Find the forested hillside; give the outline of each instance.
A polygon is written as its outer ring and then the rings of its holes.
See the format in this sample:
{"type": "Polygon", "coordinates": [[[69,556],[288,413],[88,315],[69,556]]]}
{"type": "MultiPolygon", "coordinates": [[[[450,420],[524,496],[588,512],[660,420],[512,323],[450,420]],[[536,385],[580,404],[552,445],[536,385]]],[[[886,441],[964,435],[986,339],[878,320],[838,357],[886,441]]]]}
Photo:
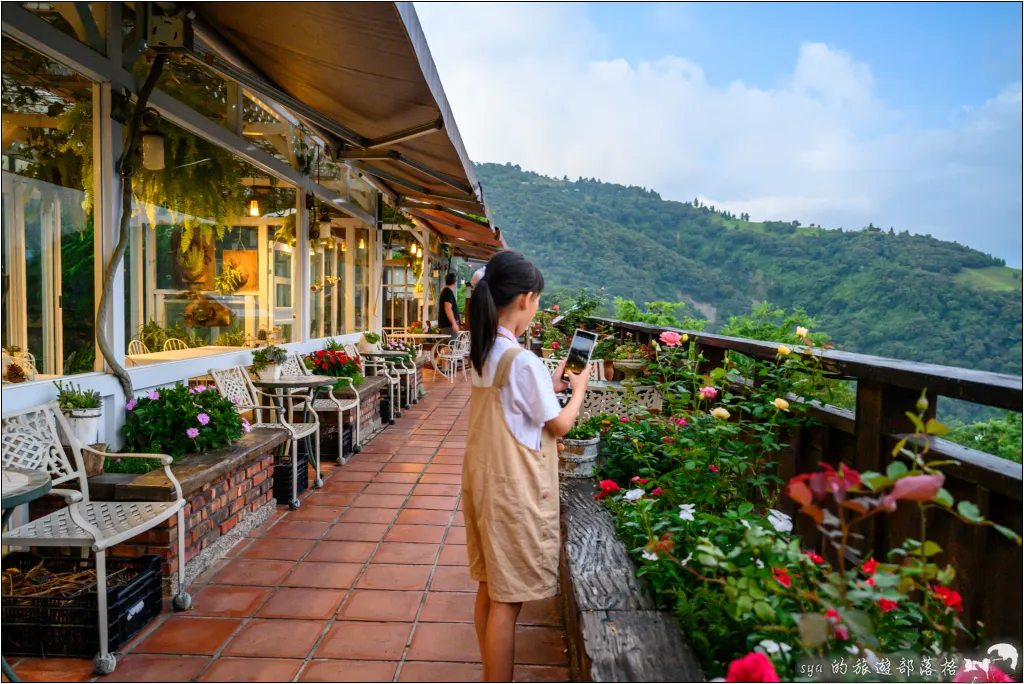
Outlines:
{"type": "Polygon", "coordinates": [[[759,223],[705,206],[664,200],[654,191],[589,180],[552,179],[508,165],[482,164],[476,168],[495,219],[512,247],[522,251],[538,262],[551,286],[582,286],[639,302],[660,300],[688,302],[687,314],[710,319],[709,331],[732,315],[747,313],[754,302],[766,300],[784,308],[804,307],[841,349],[884,356],[1020,374],[1022,349],[1021,272],[990,256],[955,243],[874,226],[831,230],[779,222],[759,223]]]}

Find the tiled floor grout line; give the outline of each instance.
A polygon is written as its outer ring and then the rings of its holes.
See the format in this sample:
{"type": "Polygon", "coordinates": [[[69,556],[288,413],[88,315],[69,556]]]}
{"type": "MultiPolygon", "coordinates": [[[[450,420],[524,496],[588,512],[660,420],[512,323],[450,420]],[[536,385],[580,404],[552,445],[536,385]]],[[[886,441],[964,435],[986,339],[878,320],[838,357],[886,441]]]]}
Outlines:
{"type": "MultiPolygon", "coordinates": [[[[454,520],[458,512],[458,508],[461,501],[461,491],[460,491],[445,527],[445,531],[427,581],[427,585],[413,621],[412,626],[407,642],[399,659],[392,681],[398,682],[419,623],[423,608],[429,595],[431,585],[439,563],[440,557],[443,551],[454,520]]],[[[452,434],[450,426],[441,442],[443,444],[446,438],[452,434]]],[[[428,465],[437,457],[436,450],[428,465]]]]}
{"type": "MultiPolygon", "coordinates": [[[[376,555],[388,534],[397,522],[398,518],[408,502],[420,481],[430,463],[436,455],[436,451],[441,447],[439,445],[429,461],[425,463],[416,480],[397,511],[395,516],[376,544],[373,550],[352,582],[346,593],[332,617],[327,622],[319,637],[316,640],[293,679],[293,681],[297,681],[317,652],[330,631],[337,622],[340,615],[346,606],[360,579],[367,570],[375,555],[376,555]]],[[[373,478],[365,483],[358,494],[361,495],[376,476],[383,472],[383,468],[392,460],[402,446],[406,446],[408,442],[416,432],[414,428],[400,444],[395,445],[394,451],[390,454],[388,460],[380,462],[381,466],[374,473],[373,478]]],[[[421,599],[421,608],[428,592],[433,573],[432,571],[430,577],[424,590],[421,599]]],[[[439,546],[435,560],[435,567],[441,551],[441,546],[439,546]]],[[[411,639],[411,633],[404,648],[408,649],[411,639]]],[[[358,497],[358,495],[353,500],[352,504],[347,507],[346,511],[354,507],[352,505],[358,497]]],[[[330,528],[324,533],[325,535],[329,532],[330,528]]],[[[396,434],[405,434],[403,433],[393,433],[396,434]]]]}

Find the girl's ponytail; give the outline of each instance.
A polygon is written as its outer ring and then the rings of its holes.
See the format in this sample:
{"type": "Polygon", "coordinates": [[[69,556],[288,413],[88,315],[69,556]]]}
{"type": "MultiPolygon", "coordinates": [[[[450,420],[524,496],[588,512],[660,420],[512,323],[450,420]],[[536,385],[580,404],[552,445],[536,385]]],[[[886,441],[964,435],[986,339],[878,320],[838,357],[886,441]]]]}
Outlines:
{"type": "Polygon", "coordinates": [[[471,341],[470,356],[474,369],[481,373],[486,358],[494,344],[497,332],[497,309],[486,278],[482,278],[474,289],[470,307],[470,323],[471,341]]]}
{"type": "Polygon", "coordinates": [[[470,306],[470,320],[471,342],[470,357],[474,368],[481,376],[484,364],[496,338],[498,322],[498,310],[508,305],[520,294],[540,295],[544,287],[544,279],[537,267],[518,252],[504,250],[494,256],[485,267],[485,273],[474,290],[470,306]]]}

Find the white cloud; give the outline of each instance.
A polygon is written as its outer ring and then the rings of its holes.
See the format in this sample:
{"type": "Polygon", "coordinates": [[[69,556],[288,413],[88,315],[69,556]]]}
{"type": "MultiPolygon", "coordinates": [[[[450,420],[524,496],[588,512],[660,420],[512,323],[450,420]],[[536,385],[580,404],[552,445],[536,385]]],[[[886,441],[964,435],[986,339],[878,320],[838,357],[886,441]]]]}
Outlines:
{"type": "Polygon", "coordinates": [[[700,66],[678,54],[633,64],[606,54],[608,42],[586,17],[584,4],[417,4],[417,9],[470,156],[479,161],[512,162],[547,175],[593,178],[656,189],[668,199],[689,200],[697,195],[718,206],[750,213],[755,219],[796,220],[833,227],[857,228],[871,222],[959,241],[1006,258],[1010,265],[1021,266],[1021,85],[1011,84],[982,107],[962,113],[944,129],[911,128],[876,95],[872,67],[835,46],[809,42],[796,47],[792,74],[775,89],[760,89],[738,81],[724,86],[709,85],[700,66]]]}

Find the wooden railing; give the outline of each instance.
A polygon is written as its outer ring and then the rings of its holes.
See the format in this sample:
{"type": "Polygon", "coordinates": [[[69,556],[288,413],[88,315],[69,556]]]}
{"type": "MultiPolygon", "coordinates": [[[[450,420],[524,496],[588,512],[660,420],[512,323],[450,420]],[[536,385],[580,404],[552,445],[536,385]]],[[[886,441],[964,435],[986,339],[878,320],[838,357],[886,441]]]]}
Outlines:
{"type": "MultiPolygon", "coordinates": [[[[929,417],[934,415],[938,397],[949,397],[992,407],[1020,412],[1022,408],[1022,377],[897,360],[839,351],[821,351],[825,366],[836,377],[856,381],[856,412],[813,402],[807,412],[813,423],[789,435],[777,472],[785,481],[797,473],[816,471],[822,461],[836,466],[841,462],[861,471],[884,472],[897,442],[915,431],[905,412],[912,411],[923,389],[929,401],[929,417]]],[[[1003,638],[1019,639],[1022,633],[1022,548],[990,527],[965,524],[944,513],[928,517],[928,536],[944,549],[938,564],[952,563],[958,569],[954,585],[963,597],[963,621],[973,633],[979,621],[983,624],[987,643],[1003,638]]],[[[1021,533],[1022,525],[1022,465],[941,439],[933,439],[930,452],[937,458],[955,459],[956,465],[945,466],[946,488],[957,501],[966,500],[976,503],[985,518],[1021,533]]],[[[687,334],[708,362],[708,369],[722,365],[728,351],[767,361],[777,358],[779,344],[676,329],[687,334]]],[[[887,549],[896,548],[907,538],[919,538],[920,521],[917,509],[906,505],[874,524],[863,546],[881,560],[887,549]]],[[[592,324],[610,326],[620,338],[648,344],[668,328],[593,317],[592,324]]],[[[819,533],[807,516],[794,515],[796,529],[807,546],[825,553],[819,533]]],[[[783,511],[795,514],[789,501],[779,501],[783,511]]]]}

